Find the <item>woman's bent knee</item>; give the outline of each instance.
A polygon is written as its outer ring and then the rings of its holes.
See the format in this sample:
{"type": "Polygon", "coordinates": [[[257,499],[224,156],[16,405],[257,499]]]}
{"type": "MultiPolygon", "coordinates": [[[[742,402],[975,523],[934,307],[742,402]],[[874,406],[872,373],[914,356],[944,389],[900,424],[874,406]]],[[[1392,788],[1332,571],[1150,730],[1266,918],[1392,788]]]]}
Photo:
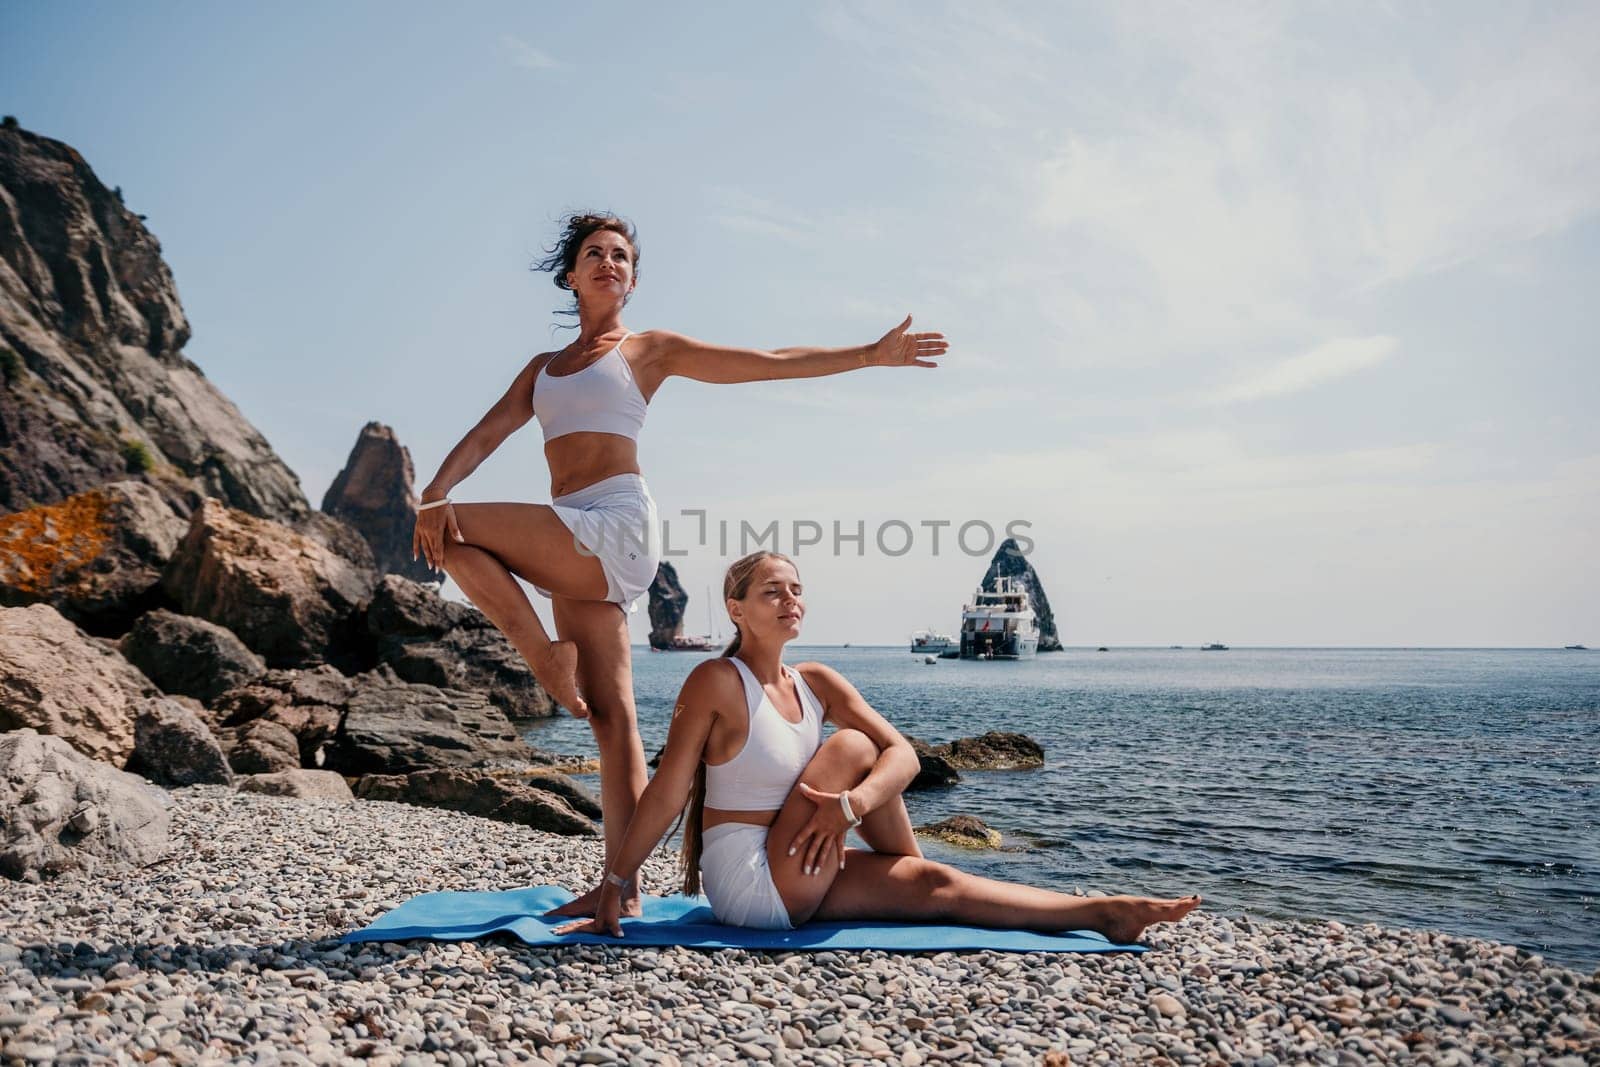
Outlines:
{"type": "Polygon", "coordinates": [[[869,769],[877,760],[879,753],[877,745],[863,732],[852,728],[844,728],[838,730],[824,742],[823,748],[828,749],[835,758],[842,757],[852,764],[869,769]]]}

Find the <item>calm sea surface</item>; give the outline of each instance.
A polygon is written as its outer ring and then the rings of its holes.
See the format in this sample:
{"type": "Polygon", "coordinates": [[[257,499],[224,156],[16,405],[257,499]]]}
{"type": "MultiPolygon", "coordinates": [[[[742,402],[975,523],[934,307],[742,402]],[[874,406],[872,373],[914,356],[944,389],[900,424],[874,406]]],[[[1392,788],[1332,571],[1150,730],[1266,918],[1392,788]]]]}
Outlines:
{"type": "MultiPolygon", "coordinates": [[[[787,661],[820,660],[838,669],[901,731],[935,743],[996,729],[1022,731],[1043,744],[1047,765],[1035,771],[967,772],[955,787],[906,795],[917,825],[960,813],[976,814],[1002,833],[1012,850],[978,853],[928,844],[928,855],[989,876],[1054,887],[1170,895],[1198,891],[1219,911],[1427,928],[1511,942],[1588,972],[1600,964],[1600,652],[1525,650],[1195,649],[1071,650],[1013,663],[943,660],[929,666],[900,647],[790,647],[787,661]]],[[[634,668],[641,732],[648,755],[664,741],[676,690],[702,655],[635,649],[634,668]]],[[[589,755],[596,751],[587,726],[564,716],[532,728],[526,738],[542,748],[589,755]]]]}

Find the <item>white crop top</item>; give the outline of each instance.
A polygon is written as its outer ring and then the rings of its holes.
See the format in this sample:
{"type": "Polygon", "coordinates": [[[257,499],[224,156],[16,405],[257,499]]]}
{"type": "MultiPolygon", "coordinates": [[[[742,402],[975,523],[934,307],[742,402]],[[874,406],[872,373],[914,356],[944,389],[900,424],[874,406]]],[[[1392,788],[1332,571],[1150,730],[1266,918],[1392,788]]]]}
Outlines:
{"type": "Polygon", "coordinates": [[[707,764],[705,806],[726,811],[775,811],[781,809],[797,780],[821,744],[823,711],[820,703],[798,671],[786,664],[782,668],[795,679],[803,716],[799,723],[791,723],[778,711],[750,670],[737,656],[728,657],[739,670],[744,687],[750,724],[745,746],[729,761],[716,765],[707,764]]]}
{"type": "Polygon", "coordinates": [[[571,433],[584,431],[611,433],[637,440],[645,419],[647,404],[622,353],[620,340],[614,349],[577,372],[557,376],[546,373],[552,360],[547,360],[536,376],[532,393],[532,411],[539,420],[545,442],[571,433]]]}

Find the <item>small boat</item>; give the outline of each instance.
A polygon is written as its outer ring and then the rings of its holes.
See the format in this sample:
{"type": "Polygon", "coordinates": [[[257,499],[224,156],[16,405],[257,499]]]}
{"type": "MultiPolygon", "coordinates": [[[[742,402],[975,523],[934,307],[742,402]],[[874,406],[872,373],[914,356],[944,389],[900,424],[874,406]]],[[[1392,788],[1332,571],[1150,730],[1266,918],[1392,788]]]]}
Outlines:
{"type": "MultiPolygon", "coordinates": [[[[669,645],[663,649],[652,646],[652,651],[686,651],[699,652],[719,650],[723,645],[719,635],[715,637],[710,633],[702,635],[686,635],[680,633],[674,634],[669,645]]],[[[712,628],[711,603],[709,587],[706,588],[707,602],[708,630],[712,628]]]]}
{"type": "Polygon", "coordinates": [[[712,651],[717,650],[721,647],[720,643],[708,635],[693,636],[679,634],[672,637],[670,647],[652,650],[659,651],[712,651]]]}
{"type": "Polygon", "coordinates": [[[1184,647],[1180,645],[1170,645],[1169,649],[1176,650],[1180,650],[1184,647]]]}
{"type": "Polygon", "coordinates": [[[1109,651],[1108,647],[1104,646],[1100,646],[1095,650],[1098,652],[1107,652],[1109,651]]]}
{"type": "Polygon", "coordinates": [[[1572,645],[1563,646],[1565,650],[1588,650],[1586,646],[1582,644],[1572,644],[1572,645]]]}
{"type": "Polygon", "coordinates": [[[1207,651],[1222,650],[1227,650],[1230,648],[1226,644],[1220,643],[1209,643],[1203,645],[1201,650],[1207,651]]]}
{"type": "Polygon", "coordinates": [[[909,652],[913,654],[931,654],[938,655],[957,647],[957,642],[950,636],[937,632],[931,628],[912,632],[909,652]]]}

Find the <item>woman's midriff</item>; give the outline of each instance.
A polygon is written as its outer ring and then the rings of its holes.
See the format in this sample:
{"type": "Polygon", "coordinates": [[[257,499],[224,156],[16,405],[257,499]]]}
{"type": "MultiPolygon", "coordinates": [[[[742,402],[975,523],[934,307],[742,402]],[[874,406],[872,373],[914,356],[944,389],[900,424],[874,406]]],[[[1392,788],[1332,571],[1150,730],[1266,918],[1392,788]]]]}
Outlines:
{"type": "Polygon", "coordinates": [[[744,811],[704,808],[701,829],[708,829],[716,825],[733,822],[761,826],[770,826],[777,818],[779,811],[744,811]]]}
{"type": "Polygon", "coordinates": [[[623,435],[600,432],[581,431],[556,438],[544,444],[547,464],[551,474],[551,495],[557,497],[578,491],[606,478],[625,473],[640,474],[636,441],[623,435]]]}

